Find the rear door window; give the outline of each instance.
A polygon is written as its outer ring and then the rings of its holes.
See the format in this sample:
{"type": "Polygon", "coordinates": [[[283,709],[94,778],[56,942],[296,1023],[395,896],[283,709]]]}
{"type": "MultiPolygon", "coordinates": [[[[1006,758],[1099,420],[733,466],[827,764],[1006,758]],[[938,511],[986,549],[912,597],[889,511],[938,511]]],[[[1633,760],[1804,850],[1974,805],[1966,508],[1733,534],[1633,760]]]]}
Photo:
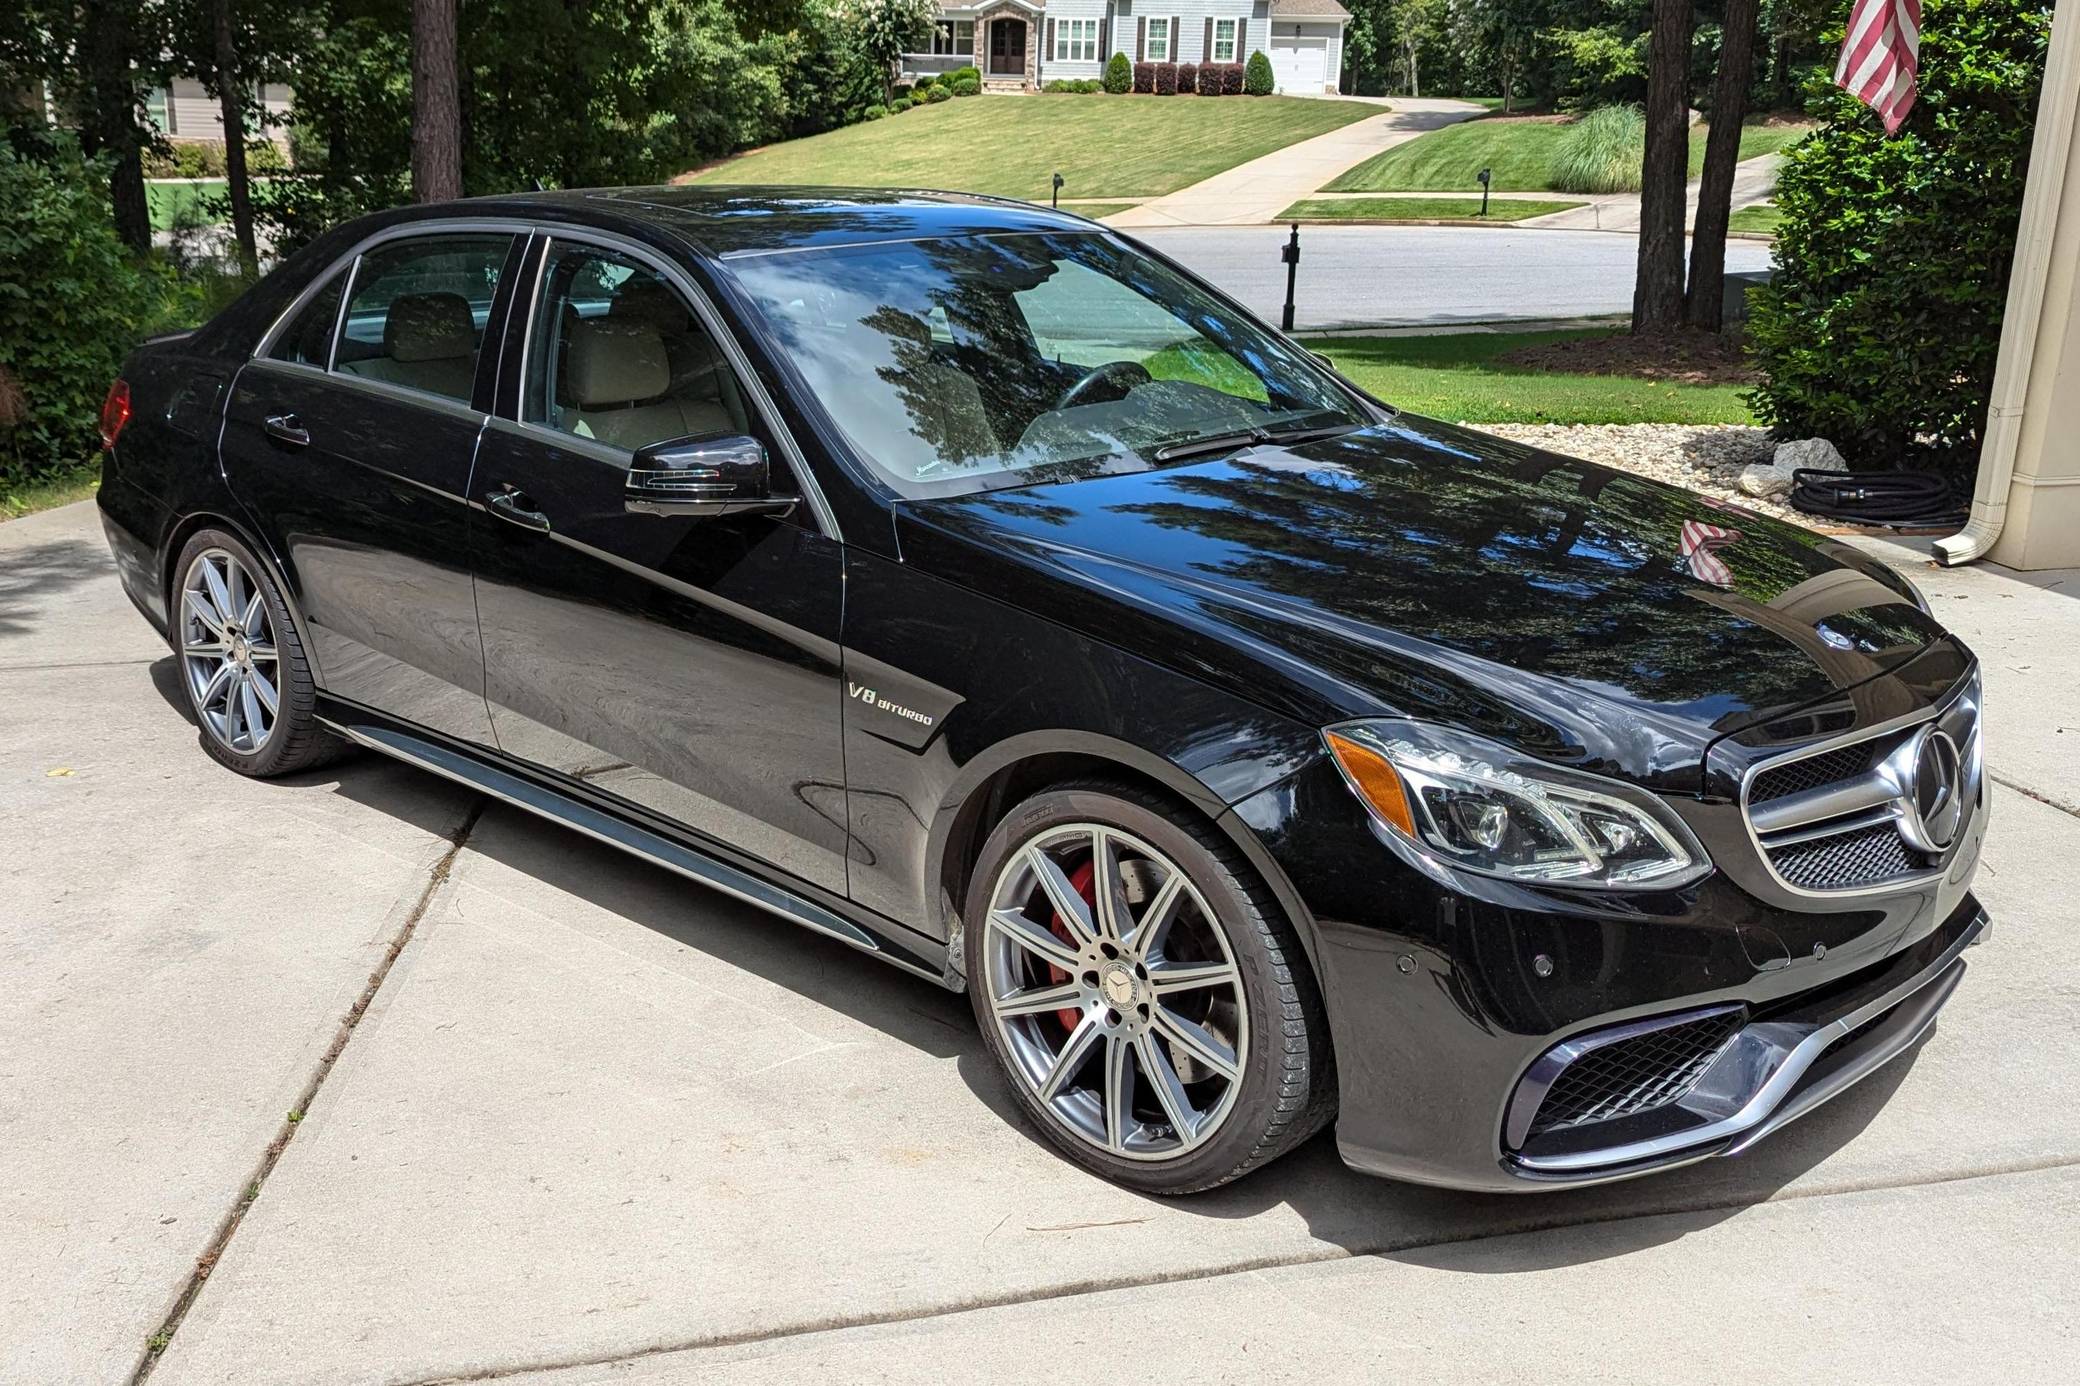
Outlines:
{"type": "Polygon", "coordinates": [[[471,398],[490,309],[514,239],[509,234],[430,236],[386,243],[360,257],[333,359],[334,371],[468,403],[471,398]]]}

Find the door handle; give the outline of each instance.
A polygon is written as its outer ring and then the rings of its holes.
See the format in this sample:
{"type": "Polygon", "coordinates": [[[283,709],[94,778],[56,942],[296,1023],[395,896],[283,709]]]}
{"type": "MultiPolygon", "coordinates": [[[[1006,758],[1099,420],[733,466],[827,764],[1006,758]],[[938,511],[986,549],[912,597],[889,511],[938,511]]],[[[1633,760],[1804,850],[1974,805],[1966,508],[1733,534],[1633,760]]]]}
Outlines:
{"type": "Polygon", "coordinates": [[[523,493],[509,486],[489,494],[487,502],[492,512],[501,518],[527,529],[545,533],[551,530],[551,522],[546,514],[527,507],[531,504],[523,493]]]}
{"type": "Polygon", "coordinates": [[[311,440],[309,431],[303,427],[295,413],[268,416],[264,421],[264,430],[269,437],[287,446],[299,448],[307,446],[311,440]]]}

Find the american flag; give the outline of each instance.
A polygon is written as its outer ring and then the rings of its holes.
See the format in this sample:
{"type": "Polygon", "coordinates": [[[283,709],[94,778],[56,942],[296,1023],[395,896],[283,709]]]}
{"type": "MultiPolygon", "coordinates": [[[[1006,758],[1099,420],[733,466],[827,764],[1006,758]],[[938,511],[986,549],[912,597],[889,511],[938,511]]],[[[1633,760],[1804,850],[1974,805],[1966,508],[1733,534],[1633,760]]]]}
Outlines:
{"type": "Polygon", "coordinates": [[[1739,541],[1742,537],[1740,531],[1688,519],[1682,524],[1680,536],[1680,556],[1693,576],[1701,582],[1729,589],[1734,586],[1733,576],[1716,551],[1739,541]]]}
{"type": "Polygon", "coordinates": [[[1888,135],[1895,134],[1915,102],[1921,15],[1919,0],[1853,0],[1834,83],[1877,112],[1888,135]]]}

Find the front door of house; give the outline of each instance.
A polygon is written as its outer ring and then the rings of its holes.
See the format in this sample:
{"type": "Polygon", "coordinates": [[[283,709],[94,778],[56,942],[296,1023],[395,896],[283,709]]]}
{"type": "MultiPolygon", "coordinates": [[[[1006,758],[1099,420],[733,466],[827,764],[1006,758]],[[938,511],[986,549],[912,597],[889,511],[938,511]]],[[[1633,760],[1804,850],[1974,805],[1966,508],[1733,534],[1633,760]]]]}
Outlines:
{"type": "Polygon", "coordinates": [[[1023,20],[1005,19],[994,22],[991,31],[989,72],[1023,77],[1026,67],[1027,25],[1023,20]]]}

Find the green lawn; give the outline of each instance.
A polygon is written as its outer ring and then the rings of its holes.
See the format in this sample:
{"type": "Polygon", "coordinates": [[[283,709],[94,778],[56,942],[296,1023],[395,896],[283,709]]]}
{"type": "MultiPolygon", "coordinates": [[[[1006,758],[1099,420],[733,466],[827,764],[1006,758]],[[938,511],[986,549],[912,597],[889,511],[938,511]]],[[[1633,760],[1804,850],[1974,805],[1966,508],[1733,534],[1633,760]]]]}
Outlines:
{"type": "Polygon", "coordinates": [[[1046,98],[974,97],[919,107],[894,116],[745,153],[694,175],[697,183],[920,187],[983,193],[1046,202],[1053,173],[1066,177],[1064,193],[1084,200],[1166,194],[1274,150],[1382,112],[1375,105],[1308,98],[1084,95],[1046,98]]]}
{"type": "Polygon", "coordinates": [[[1743,387],[1671,384],[1617,377],[1536,371],[1498,362],[1497,357],[1520,348],[1563,339],[1608,334],[1581,331],[1382,338],[1317,338],[1307,344],[1330,358],[1347,377],[1386,401],[1416,413],[1460,422],[1588,424],[1654,422],[1694,424],[1755,422],[1740,396],[1743,387]]]}
{"type": "Polygon", "coordinates": [[[1774,235],[1782,218],[1779,210],[1770,204],[1764,203],[1732,211],[1729,221],[1729,231],[1774,235]]]}
{"type": "Polygon", "coordinates": [[[1131,202],[1112,201],[1110,202],[1095,202],[1061,203],[1060,210],[1095,219],[1100,219],[1129,209],[1138,204],[1131,202]]]}
{"type": "MultiPolygon", "coordinates": [[[[1547,120],[1476,119],[1433,131],[1377,155],[1330,182],[1327,190],[1354,192],[1420,191],[1463,191],[1477,187],[1475,176],[1482,167],[1492,168],[1494,191],[1551,192],[1548,171],[1554,148],[1564,136],[1566,124],[1547,120]]],[[[1743,127],[1739,158],[1748,159],[1781,149],[1809,131],[1809,125],[1750,124],[1743,127]]],[[[1690,132],[1690,176],[1701,173],[1707,127],[1700,125],[1690,132]]]]}
{"type": "Polygon", "coordinates": [[[100,463],[96,461],[57,477],[13,486],[0,485],[0,522],[85,499],[94,495],[100,478],[100,463]]]}
{"type": "MultiPolygon", "coordinates": [[[[1480,198],[1422,197],[1311,199],[1297,202],[1280,214],[1279,220],[1357,220],[1380,221],[1482,220],[1480,198]]],[[[1490,199],[1485,221],[1513,222],[1585,206],[1583,202],[1522,199],[1490,199]]]]}

